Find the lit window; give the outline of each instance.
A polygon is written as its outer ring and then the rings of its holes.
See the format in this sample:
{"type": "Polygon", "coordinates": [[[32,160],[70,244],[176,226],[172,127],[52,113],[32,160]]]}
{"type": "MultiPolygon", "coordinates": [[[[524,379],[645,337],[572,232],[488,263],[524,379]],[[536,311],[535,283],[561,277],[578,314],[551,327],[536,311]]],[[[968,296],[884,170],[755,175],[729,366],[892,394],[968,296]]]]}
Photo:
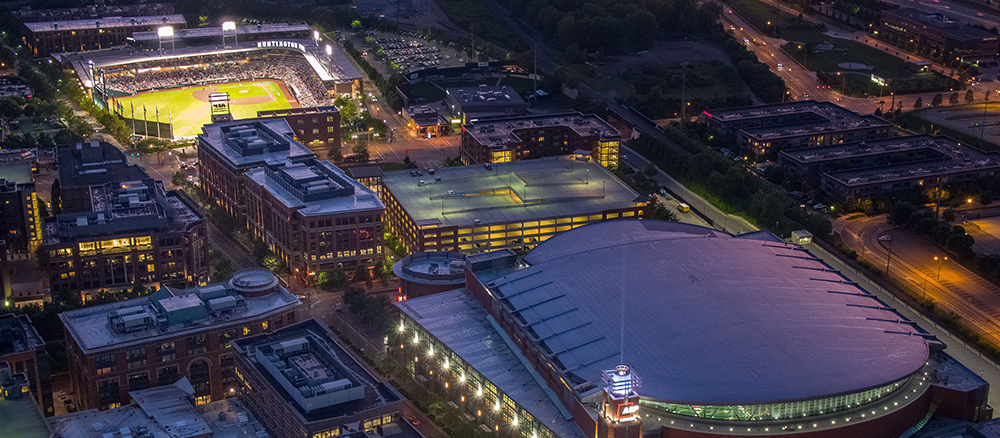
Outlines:
{"type": "Polygon", "coordinates": [[[243,330],[243,334],[244,336],[248,336],[251,332],[250,328],[248,327],[244,327],[243,330]]]}
{"type": "Polygon", "coordinates": [[[266,321],[262,322],[262,329],[266,331],[267,329],[268,331],[268,323],[269,322],[266,321]]]}

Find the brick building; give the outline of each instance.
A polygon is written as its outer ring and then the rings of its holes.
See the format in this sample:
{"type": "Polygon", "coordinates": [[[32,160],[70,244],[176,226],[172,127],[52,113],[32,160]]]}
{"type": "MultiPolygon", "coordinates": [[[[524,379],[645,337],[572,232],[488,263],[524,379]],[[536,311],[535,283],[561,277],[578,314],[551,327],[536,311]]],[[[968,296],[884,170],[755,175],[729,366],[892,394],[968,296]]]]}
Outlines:
{"type": "Polygon", "coordinates": [[[53,292],[80,291],[83,295],[96,290],[130,288],[136,283],[189,286],[206,283],[209,269],[206,225],[204,219],[190,200],[181,192],[165,190],[163,182],[154,180],[138,167],[126,165],[123,154],[110,145],[93,142],[59,150],[63,213],[45,219],[42,225],[42,250],[47,260],[49,281],[53,292]]]}
{"type": "Polygon", "coordinates": [[[605,167],[618,164],[620,133],[609,124],[593,114],[565,113],[550,115],[504,118],[479,121],[463,126],[460,150],[462,160],[467,164],[498,163],[525,160],[558,155],[581,154],[590,156],[605,167]]]}
{"type": "Polygon", "coordinates": [[[257,118],[282,118],[286,120],[293,130],[295,139],[319,156],[325,156],[330,148],[341,145],[340,113],[336,106],[329,106],[261,111],[257,113],[257,118]]]}
{"type": "Polygon", "coordinates": [[[327,327],[313,319],[273,331],[273,332],[233,341],[238,380],[237,394],[275,438],[321,438],[336,437],[356,430],[381,436],[384,431],[395,430],[391,435],[402,438],[413,438],[421,436],[411,429],[400,412],[403,398],[388,382],[383,381],[339,343],[327,327]]]}
{"type": "Polygon", "coordinates": [[[70,381],[80,409],[109,409],[128,403],[130,391],[171,384],[186,376],[195,390],[194,396],[199,405],[234,395],[236,388],[236,363],[230,341],[280,328],[298,321],[299,299],[280,286],[274,274],[265,269],[248,269],[237,272],[231,281],[187,289],[161,288],[145,297],[64,312],[59,317],[65,327],[70,381]]]}
{"type": "Polygon", "coordinates": [[[34,327],[29,316],[9,314],[0,316],[0,363],[7,362],[13,373],[23,373],[27,379],[27,388],[46,417],[54,415],[49,366],[50,359],[46,349],[46,344],[34,327]]]}
{"type": "Polygon", "coordinates": [[[250,230],[259,239],[263,241],[299,275],[340,268],[351,269],[361,266],[371,267],[383,253],[383,234],[382,221],[384,206],[373,191],[328,161],[310,159],[300,162],[285,161],[250,170],[246,174],[247,219],[250,230]]]}
{"type": "Polygon", "coordinates": [[[289,123],[284,118],[266,118],[204,125],[202,134],[198,136],[199,150],[199,179],[203,190],[231,215],[237,218],[241,224],[245,223],[246,209],[245,181],[244,172],[270,163],[276,164],[286,160],[297,162],[313,158],[314,154],[293,138],[295,134],[289,123]]]}
{"type": "Polygon", "coordinates": [[[30,179],[25,182],[0,179],[0,222],[0,240],[5,240],[9,251],[14,252],[25,252],[37,248],[42,238],[40,219],[37,207],[37,200],[34,183],[30,179]]]}
{"type": "Polygon", "coordinates": [[[942,59],[945,63],[956,59],[965,62],[989,61],[995,59],[998,53],[998,36],[990,32],[963,24],[942,13],[931,13],[912,8],[884,9],[880,14],[880,29],[883,33],[881,37],[901,47],[906,47],[912,44],[912,48],[926,50],[930,56],[942,59]]]}
{"type": "Polygon", "coordinates": [[[109,17],[90,19],[32,22],[22,23],[21,30],[24,43],[35,56],[58,52],[73,52],[95,50],[116,46],[125,45],[135,32],[154,31],[161,27],[171,27],[175,29],[186,28],[186,21],[182,15],[169,15],[122,17],[109,17]]]}

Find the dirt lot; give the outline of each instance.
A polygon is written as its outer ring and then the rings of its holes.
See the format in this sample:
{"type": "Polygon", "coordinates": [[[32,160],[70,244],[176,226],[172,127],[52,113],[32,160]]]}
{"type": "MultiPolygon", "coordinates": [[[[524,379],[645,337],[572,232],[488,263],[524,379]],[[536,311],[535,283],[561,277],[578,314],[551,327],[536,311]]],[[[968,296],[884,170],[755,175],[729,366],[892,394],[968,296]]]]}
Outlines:
{"type": "MultiPolygon", "coordinates": [[[[984,105],[980,103],[968,105],[946,106],[918,111],[920,116],[936,125],[942,125],[962,132],[977,138],[982,134],[985,141],[1000,145],[1000,102],[991,102],[985,114],[985,124],[984,120],[984,105]]],[[[948,93],[943,94],[947,102],[948,93]]]]}

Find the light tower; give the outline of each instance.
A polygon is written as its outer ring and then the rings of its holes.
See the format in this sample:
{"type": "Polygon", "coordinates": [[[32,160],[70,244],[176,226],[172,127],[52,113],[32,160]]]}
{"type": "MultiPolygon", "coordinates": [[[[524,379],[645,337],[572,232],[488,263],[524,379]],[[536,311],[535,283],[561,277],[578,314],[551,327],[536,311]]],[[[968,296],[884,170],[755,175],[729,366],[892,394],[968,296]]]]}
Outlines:
{"type": "Polygon", "coordinates": [[[238,47],[237,27],[235,21],[227,21],[222,23],[223,47],[229,47],[226,45],[227,37],[227,32],[232,32],[233,41],[234,47],[238,47]]]}
{"type": "Polygon", "coordinates": [[[162,53],[163,47],[163,38],[169,38],[171,43],[172,51],[175,52],[174,33],[174,29],[168,26],[164,26],[157,29],[158,38],[159,42],[159,49],[162,53]]]}
{"type": "Polygon", "coordinates": [[[598,424],[597,438],[642,438],[642,421],[638,412],[639,406],[639,396],[636,391],[641,385],[641,378],[625,364],[618,365],[612,370],[605,370],[602,377],[605,385],[601,407],[601,414],[602,420],[598,424]]]}

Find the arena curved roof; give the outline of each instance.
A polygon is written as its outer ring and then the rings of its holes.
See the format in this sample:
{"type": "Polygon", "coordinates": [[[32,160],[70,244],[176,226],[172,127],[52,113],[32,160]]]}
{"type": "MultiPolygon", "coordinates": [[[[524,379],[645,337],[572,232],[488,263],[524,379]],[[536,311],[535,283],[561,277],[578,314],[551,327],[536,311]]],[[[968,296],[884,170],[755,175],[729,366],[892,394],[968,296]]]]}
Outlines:
{"type": "Polygon", "coordinates": [[[813,399],[867,390],[910,376],[928,360],[930,344],[938,342],[892,309],[796,245],[733,237],[706,228],[660,221],[614,221],[580,227],[549,239],[523,258],[529,266],[486,283],[496,297],[507,305],[529,332],[571,376],[582,392],[588,387],[583,380],[600,386],[600,373],[624,361],[643,377],[639,395],[673,403],[716,405],[744,405],[813,399]]]}

